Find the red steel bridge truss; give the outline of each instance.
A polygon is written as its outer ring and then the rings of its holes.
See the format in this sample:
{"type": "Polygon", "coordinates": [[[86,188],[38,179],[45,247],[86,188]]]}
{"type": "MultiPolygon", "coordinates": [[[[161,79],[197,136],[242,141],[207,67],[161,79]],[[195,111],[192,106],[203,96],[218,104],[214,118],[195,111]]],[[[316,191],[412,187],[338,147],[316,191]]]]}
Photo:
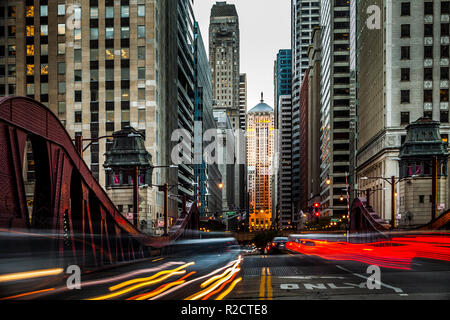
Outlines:
{"type": "Polygon", "coordinates": [[[179,219],[166,237],[151,237],[142,233],[119,212],[92,174],[90,170],[78,153],[71,138],[57,117],[45,106],[29,98],[21,97],[5,97],[0,100],[0,231],[27,234],[32,237],[23,243],[14,245],[13,251],[49,251],[59,264],[72,264],[96,266],[140,259],[151,255],[151,249],[167,247],[172,241],[192,236],[191,230],[198,230],[199,216],[197,207],[193,205],[188,212],[182,212],[179,219]],[[30,202],[25,190],[28,181],[24,170],[27,148],[32,150],[34,166],[32,209],[28,207],[30,202]]]}

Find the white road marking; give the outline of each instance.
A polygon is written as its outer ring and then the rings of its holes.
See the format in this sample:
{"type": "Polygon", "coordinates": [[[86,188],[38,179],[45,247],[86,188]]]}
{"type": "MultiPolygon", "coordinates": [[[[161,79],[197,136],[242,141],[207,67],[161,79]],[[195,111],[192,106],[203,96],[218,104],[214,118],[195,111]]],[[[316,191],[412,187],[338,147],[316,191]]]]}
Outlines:
{"type": "MultiPolygon", "coordinates": [[[[397,293],[402,296],[406,296],[409,294],[404,293],[402,289],[388,285],[380,281],[379,284],[385,287],[393,290],[397,293]]],[[[362,278],[366,280],[370,279],[369,278],[359,274],[352,272],[352,271],[338,265],[336,265],[338,268],[342,270],[350,273],[357,277],[362,278]]]]}

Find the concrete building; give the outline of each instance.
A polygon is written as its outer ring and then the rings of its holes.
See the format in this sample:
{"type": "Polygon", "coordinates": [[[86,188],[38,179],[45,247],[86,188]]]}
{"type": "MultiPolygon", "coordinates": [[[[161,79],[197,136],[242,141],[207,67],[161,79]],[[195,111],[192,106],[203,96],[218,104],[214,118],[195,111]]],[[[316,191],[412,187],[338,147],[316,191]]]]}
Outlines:
{"type": "Polygon", "coordinates": [[[278,162],[277,187],[277,199],[279,219],[279,227],[283,229],[293,224],[293,218],[292,187],[291,183],[292,177],[292,130],[291,126],[292,120],[292,101],[290,95],[280,95],[278,104],[279,112],[277,138],[278,143],[276,153],[278,162]]]}
{"type": "MultiPolygon", "coordinates": [[[[112,139],[96,139],[103,136],[108,136],[126,126],[132,126],[145,136],[145,146],[152,156],[154,165],[170,164],[166,149],[165,111],[163,98],[165,94],[165,80],[163,50],[166,20],[163,14],[168,1],[94,1],[90,0],[70,1],[26,1],[2,1],[0,5],[0,93],[30,97],[48,106],[61,120],[72,137],[81,136],[85,139],[94,139],[92,144],[84,153],[84,158],[101,185],[105,186],[104,153],[111,148],[112,139]]],[[[163,195],[152,187],[145,205],[148,209],[146,213],[147,226],[154,224],[163,211],[163,195]]],[[[153,184],[159,184],[167,181],[167,169],[156,169],[153,178],[153,184]]],[[[128,211],[128,206],[123,206],[124,214],[128,211]]],[[[128,205],[133,205],[130,197],[128,205]]]]}
{"type": "Polygon", "coordinates": [[[250,230],[256,230],[267,229],[271,227],[273,219],[272,213],[272,165],[274,150],[275,130],[274,115],[273,108],[264,103],[263,96],[261,102],[249,111],[247,115],[247,147],[249,191],[249,226],[250,230]]]}
{"type": "Polygon", "coordinates": [[[202,37],[198,23],[194,23],[194,49],[195,53],[194,57],[195,65],[195,96],[194,151],[194,170],[195,176],[194,181],[196,200],[202,217],[210,212],[222,211],[222,192],[219,188],[218,184],[222,181],[217,163],[207,163],[204,155],[207,142],[203,139],[208,130],[217,130],[217,128],[213,113],[213,104],[211,74],[209,63],[202,37]]]}
{"type": "Polygon", "coordinates": [[[245,146],[246,144],[244,135],[245,129],[242,128],[242,120],[240,100],[240,87],[241,83],[240,66],[240,42],[239,19],[235,5],[229,4],[225,2],[217,2],[213,6],[211,10],[209,33],[209,46],[210,64],[212,73],[213,93],[217,108],[226,111],[231,123],[232,129],[237,130],[242,129],[240,133],[236,132],[235,151],[237,155],[242,154],[242,159],[241,163],[236,163],[234,171],[235,176],[234,180],[235,184],[234,188],[235,192],[234,198],[235,202],[234,207],[241,209],[245,207],[246,199],[246,191],[245,146]]]}
{"type": "MultiPolygon", "coordinates": [[[[399,177],[399,166],[397,161],[399,150],[406,138],[406,126],[422,117],[440,122],[439,130],[443,140],[447,142],[450,129],[448,112],[449,96],[449,37],[450,5],[448,1],[396,1],[388,0],[366,1],[360,0],[358,4],[357,17],[361,22],[357,26],[358,68],[358,149],[357,160],[358,190],[375,189],[371,202],[375,210],[385,219],[390,220],[391,214],[391,195],[389,183],[381,179],[371,179],[375,177],[399,177]],[[366,11],[368,6],[375,4],[380,8],[379,28],[365,22],[368,17],[366,11]],[[361,180],[367,176],[369,180],[361,180]]],[[[403,214],[401,202],[408,201],[405,193],[400,192],[395,200],[397,210],[394,215],[403,214]]]]}
{"type": "Polygon", "coordinates": [[[307,169],[308,175],[306,179],[307,183],[306,191],[308,199],[308,209],[313,207],[313,203],[320,203],[320,193],[321,189],[320,168],[319,164],[320,162],[320,145],[321,130],[320,121],[321,99],[320,92],[321,94],[321,29],[317,26],[313,32],[311,45],[308,49],[309,64],[308,81],[308,104],[307,121],[308,125],[307,136],[307,150],[304,151],[307,158],[307,169]]]}
{"type": "Polygon", "coordinates": [[[233,129],[238,128],[240,124],[239,92],[240,76],[240,43],[239,20],[235,5],[229,4],[225,2],[216,2],[211,9],[209,32],[209,59],[212,73],[213,95],[219,109],[226,109],[232,125],[233,129]]]}
{"type": "Polygon", "coordinates": [[[322,54],[321,69],[321,171],[321,211],[323,216],[341,216],[348,213],[347,204],[340,200],[343,191],[347,186],[347,182],[349,170],[350,102],[349,48],[350,44],[350,2],[345,0],[321,0],[321,26],[322,30],[321,39],[322,54]]]}
{"type": "Polygon", "coordinates": [[[313,29],[320,24],[320,0],[292,0],[291,5],[291,23],[292,81],[292,188],[293,194],[292,199],[294,204],[293,208],[294,212],[298,212],[302,209],[300,206],[300,198],[301,190],[305,188],[304,183],[300,178],[300,159],[302,151],[300,148],[300,89],[304,74],[308,68],[309,63],[307,53],[308,47],[311,43],[313,29]]]}
{"type": "Polygon", "coordinates": [[[217,151],[217,158],[219,171],[221,175],[223,185],[222,192],[222,200],[221,211],[232,211],[235,207],[235,180],[234,147],[235,139],[231,123],[226,110],[215,108],[213,111],[214,116],[217,127],[217,135],[218,143],[216,153],[217,151]]]}

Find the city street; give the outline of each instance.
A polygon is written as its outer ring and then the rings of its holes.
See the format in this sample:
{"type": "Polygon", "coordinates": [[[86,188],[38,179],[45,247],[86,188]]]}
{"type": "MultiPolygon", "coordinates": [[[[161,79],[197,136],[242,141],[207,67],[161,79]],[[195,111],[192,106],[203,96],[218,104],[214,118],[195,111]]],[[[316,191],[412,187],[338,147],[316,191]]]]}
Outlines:
{"type": "Polygon", "coordinates": [[[315,257],[289,253],[278,255],[260,255],[246,256],[243,265],[243,281],[229,297],[229,299],[263,299],[274,300],[345,299],[359,300],[364,299],[450,299],[450,293],[450,266],[443,263],[419,261],[413,263],[413,270],[409,271],[381,268],[381,289],[368,289],[366,283],[369,276],[367,269],[368,265],[356,262],[344,261],[330,261],[315,257]]]}
{"type": "MultiPolygon", "coordinates": [[[[380,279],[380,288],[370,289],[368,267],[369,265],[353,261],[334,261],[296,253],[284,253],[276,255],[245,254],[241,256],[242,250],[229,250],[220,253],[210,253],[181,257],[173,257],[149,259],[143,262],[110,268],[83,275],[81,279],[81,288],[69,290],[67,279],[41,280],[27,280],[29,289],[7,294],[3,285],[1,300],[30,299],[61,300],[148,300],[280,300],[343,299],[360,300],[383,299],[441,299],[445,300],[450,298],[450,264],[431,260],[413,260],[412,270],[404,270],[381,268],[380,279]]],[[[19,282],[22,289],[25,281],[19,282]]]]}

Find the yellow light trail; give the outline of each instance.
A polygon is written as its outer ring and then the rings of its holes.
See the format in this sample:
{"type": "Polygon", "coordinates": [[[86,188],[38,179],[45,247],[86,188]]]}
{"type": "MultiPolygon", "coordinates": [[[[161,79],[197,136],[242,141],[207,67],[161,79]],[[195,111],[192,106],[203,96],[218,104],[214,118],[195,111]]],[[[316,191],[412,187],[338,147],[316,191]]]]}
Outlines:
{"type": "Polygon", "coordinates": [[[170,283],[165,284],[159,287],[153,291],[135,296],[127,299],[125,300],[143,300],[151,298],[171,288],[172,287],[185,283],[185,279],[196,273],[197,272],[193,271],[179,279],[170,283]]]}
{"type": "Polygon", "coordinates": [[[153,300],[157,298],[160,298],[169,294],[183,287],[193,284],[193,283],[209,277],[227,268],[232,265],[239,260],[234,260],[236,261],[232,261],[225,266],[217,269],[206,275],[189,281],[183,284],[169,290],[163,293],[157,297],[152,298],[149,300],[153,300]]]}
{"type": "Polygon", "coordinates": [[[113,298],[130,292],[143,287],[149,286],[153,284],[158,283],[172,276],[176,275],[180,275],[186,273],[185,269],[182,271],[175,271],[165,275],[157,279],[141,283],[113,293],[102,296],[97,297],[88,299],[86,300],[101,300],[113,298]]]}
{"type": "Polygon", "coordinates": [[[184,269],[190,266],[195,264],[194,262],[190,262],[190,263],[185,264],[174,269],[161,271],[156,274],[149,277],[143,278],[138,278],[126,281],[114,286],[110,287],[109,290],[112,291],[122,288],[135,283],[143,282],[151,280],[156,278],[161,275],[178,271],[182,269],[184,269]]]}
{"type": "Polygon", "coordinates": [[[202,300],[206,300],[210,298],[212,296],[222,291],[227,284],[233,281],[237,274],[238,273],[234,273],[231,279],[230,279],[225,282],[216,290],[203,297],[202,300]]]}
{"type": "Polygon", "coordinates": [[[237,279],[233,281],[233,282],[228,289],[218,296],[215,300],[221,300],[227,296],[242,279],[242,277],[241,277],[237,279]]]}
{"type": "Polygon", "coordinates": [[[208,294],[214,290],[218,287],[224,282],[231,278],[232,277],[234,273],[236,273],[240,271],[240,268],[236,268],[238,269],[233,270],[231,274],[224,278],[219,280],[208,288],[199,292],[196,294],[192,295],[189,297],[184,300],[196,300],[208,294]]]}
{"type": "Polygon", "coordinates": [[[29,279],[40,277],[52,276],[57,275],[63,273],[63,269],[61,268],[55,268],[53,269],[47,269],[30,271],[15,273],[0,275],[0,283],[4,282],[20,280],[29,279]]]}

